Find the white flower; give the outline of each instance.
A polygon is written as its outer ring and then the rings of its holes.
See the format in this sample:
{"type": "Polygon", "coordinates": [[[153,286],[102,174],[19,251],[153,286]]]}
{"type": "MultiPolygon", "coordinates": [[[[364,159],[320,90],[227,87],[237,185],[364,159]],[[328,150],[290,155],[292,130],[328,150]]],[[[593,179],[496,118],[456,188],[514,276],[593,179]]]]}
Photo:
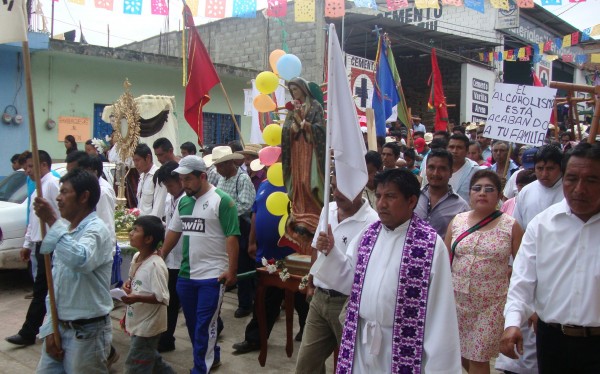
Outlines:
{"type": "Polygon", "coordinates": [[[261,260],[263,266],[268,266],[268,261],[264,256],[261,260]]]}
{"type": "Polygon", "coordinates": [[[267,270],[269,274],[273,274],[273,273],[277,272],[277,266],[273,264],[267,264],[266,266],[266,270],[267,270]]]}
{"type": "Polygon", "coordinates": [[[285,282],[286,280],[290,278],[290,275],[286,268],[285,269],[279,273],[279,275],[280,279],[285,282]]]}

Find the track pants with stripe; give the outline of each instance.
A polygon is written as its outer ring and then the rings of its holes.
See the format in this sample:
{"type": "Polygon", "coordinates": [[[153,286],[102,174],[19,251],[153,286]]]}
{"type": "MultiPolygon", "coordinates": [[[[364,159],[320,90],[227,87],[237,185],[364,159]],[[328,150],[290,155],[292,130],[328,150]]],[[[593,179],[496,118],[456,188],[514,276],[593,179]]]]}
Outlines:
{"type": "Polygon", "coordinates": [[[220,310],[224,292],[224,286],[220,284],[216,278],[212,279],[196,280],[179,277],[176,286],[185,318],[190,339],[193,345],[194,363],[192,374],[207,374],[214,362],[220,361],[220,348],[217,344],[217,321],[220,310]]]}

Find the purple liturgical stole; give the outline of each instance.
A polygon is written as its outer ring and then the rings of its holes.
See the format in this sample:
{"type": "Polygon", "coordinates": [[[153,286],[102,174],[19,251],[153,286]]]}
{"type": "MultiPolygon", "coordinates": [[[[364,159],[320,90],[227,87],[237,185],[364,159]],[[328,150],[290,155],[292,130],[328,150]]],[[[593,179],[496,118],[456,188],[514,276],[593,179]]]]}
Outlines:
{"type": "MultiPolygon", "coordinates": [[[[425,324],[428,294],[429,280],[437,235],[435,230],[413,213],[406,236],[399,273],[392,337],[392,373],[407,374],[412,373],[416,374],[421,372],[425,324]]],[[[359,246],[352,290],[349,299],[337,365],[337,374],[351,374],[353,365],[355,345],[359,320],[359,310],[364,280],[370,257],[376,242],[382,226],[381,221],[377,221],[370,226],[363,237],[359,246]]]]}

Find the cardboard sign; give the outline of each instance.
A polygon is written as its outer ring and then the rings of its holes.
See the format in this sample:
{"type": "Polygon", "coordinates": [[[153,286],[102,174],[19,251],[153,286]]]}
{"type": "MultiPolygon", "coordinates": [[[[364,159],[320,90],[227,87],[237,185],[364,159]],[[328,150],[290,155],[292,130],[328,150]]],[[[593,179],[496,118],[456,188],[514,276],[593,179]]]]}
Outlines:
{"type": "Polygon", "coordinates": [[[358,116],[359,115],[365,115],[365,110],[371,107],[371,104],[374,91],[375,73],[375,61],[352,55],[346,53],[346,65],[347,73],[350,79],[350,84],[354,98],[358,116]]]}
{"type": "Polygon", "coordinates": [[[73,135],[77,143],[82,143],[90,139],[91,135],[91,122],[90,118],[86,117],[70,117],[62,116],[58,118],[58,141],[62,142],[67,135],[73,135]]]}
{"type": "Polygon", "coordinates": [[[494,92],[492,96],[490,113],[487,119],[484,133],[485,137],[493,139],[535,146],[540,146],[544,144],[551,114],[554,104],[556,89],[545,87],[541,87],[496,83],[494,92]]]}

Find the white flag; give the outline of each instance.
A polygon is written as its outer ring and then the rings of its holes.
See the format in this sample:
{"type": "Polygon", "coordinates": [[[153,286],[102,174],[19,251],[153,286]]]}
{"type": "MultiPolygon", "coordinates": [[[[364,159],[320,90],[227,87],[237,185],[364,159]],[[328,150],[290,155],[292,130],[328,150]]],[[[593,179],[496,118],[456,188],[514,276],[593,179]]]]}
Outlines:
{"type": "Polygon", "coordinates": [[[334,151],[337,188],[346,198],[353,200],[364,188],[368,180],[368,174],[365,159],[366,150],[362,133],[358,122],[358,118],[344,62],[344,57],[335,30],[335,26],[331,24],[329,30],[329,46],[327,90],[327,124],[331,139],[331,147],[334,151]]]}
{"type": "Polygon", "coordinates": [[[0,23],[1,27],[0,38],[0,44],[16,42],[27,41],[27,23],[26,0],[3,0],[0,4],[0,23]]]}

